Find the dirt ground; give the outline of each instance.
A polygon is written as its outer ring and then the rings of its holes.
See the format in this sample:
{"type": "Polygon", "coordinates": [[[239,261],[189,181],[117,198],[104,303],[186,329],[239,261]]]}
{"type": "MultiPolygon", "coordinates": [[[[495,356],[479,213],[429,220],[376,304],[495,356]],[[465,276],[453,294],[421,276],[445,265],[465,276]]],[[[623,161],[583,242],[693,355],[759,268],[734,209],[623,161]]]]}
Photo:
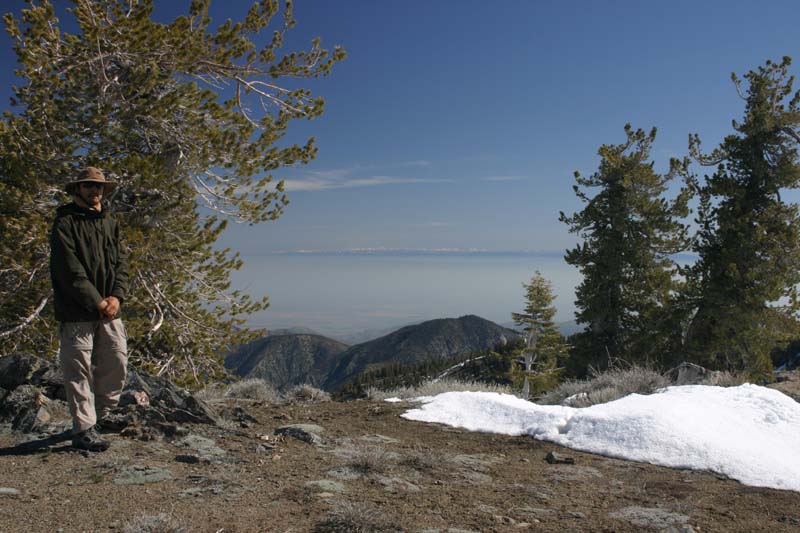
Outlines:
{"type": "Polygon", "coordinates": [[[401,419],[408,405],[359,401],[285,405],[247,404],[244,409],[257,420],[246,427],[185,426],[178,436],[148,441],[112,434],[108,452],[93,454],[72,451],[62,436],[21,444],[19,435],[0,434],[0,532],[167,531],[143,527],[146,519],[162,513],[187,531],[209,532],[402,531],[426,532],[561,531],[800,531],[800,493],[751,487],[704,472],[682,471],[585,454],[529,438],[474,433],[401,419]],[[274,429],[289,424],[317,424],[325,429],[322,442],[312,444],[290,437],[275,437],[274,429]],[[552,464],[544,459],[552,451],[575,464],[552,464]]]}

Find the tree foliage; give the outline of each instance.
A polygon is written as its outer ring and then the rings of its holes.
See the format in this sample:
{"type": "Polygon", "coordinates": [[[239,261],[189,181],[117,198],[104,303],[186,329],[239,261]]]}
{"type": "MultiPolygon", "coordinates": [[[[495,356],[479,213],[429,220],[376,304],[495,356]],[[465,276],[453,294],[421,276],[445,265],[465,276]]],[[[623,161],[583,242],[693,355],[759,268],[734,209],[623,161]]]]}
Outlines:
{"type": "Polygon", "coordinates": [[[511,371],[512,381],[515,386],[521,386],[523,397],[535,396],[557,385],[560,374],[559,364],[567,353],[567,344],[553,321],[556,311],[551,283],[537,271],[528,283],[522,283],[525,293],[525,310],[521,313],[512,313],[513,322],[524,330],[524,345],[517,354],[519,360],[517,365],[512,366],[511,371]]]}
{"type": "MultiPolygon", "coordinates": [[[[570,372],[583,375],[589,366],[601,369],[617,358],[633,361],[657,360],[667,351],[680,317],[675,315],[676,267],[672,256],[686,247],[686,229],[680,219],[688,214],[689,190],[684,188],[672,201],[663,197],[675,172],[664,175],[656,173],[649,158],[657,130],[645,131],[625,125],[626,140],[623,144],[601,146],[598,152],[601,158],[598,171],[587,179],[575,172],[574,192],[586,207],[568,217],[562,212],[560,218],[583,241],[566,253],[565,261],[581,270],[583,280],[576,290],[577,320],[586,326],[585,331],[575,336],[570,372]],[[597,189],[598,193],[591,197],[586,189],[597,189]]],[[[674,160],[673,171],[682,164],[674,160]]]]}
{"type": "Polygon", "coordinates": [[[732,79],[745,103],[744,119],[732,124],[735,132],[724,139],[720,146],[707,155],[702,154],[699,136],[690,136],[690,152],[700,164],[717,167],[701,184],[695,179],[693,186],[700,199],[697,220],[699,229],[692,246],[700,258],[687,272],[688,294],[694,313],[686,339],[686,352],[692,358],[707,365],[736,370],[748,369],[754,377],[763,377],[771,371],[770,352],[799,333],[795,316],[798,309],[797,285],[800,281],[800,223],[797,204],[782,201],[781,191],[800,187],[800,164],[797,147],[800,137],[800,92],[792,94],[793,77],[787,73],[792,60],[786,56],[780,63],[771,62],[745,75],[746,85],[734,74],[732,79]]]}
{"type": "Polygon", "coordinates": [[[165,24],[152,19],[154,0],[73,0],[70,12],[79,27],[75,34],[63,30],[50,0],[40,0],[21,12],[21,16],[4,15],[6,29],[14,39],[22,85],[13,90],[16,113],[6,112],[0,124],[0,207],[4,222],[0,231],[0,256],[4,261],[0,279],[0,332],[16,331],[0,339],[2,353],[17,349],[53,352],[55,327],[48,313],[35,311],[49,296],[47,233],[55,205],[66,200],[63,183],[79,166],[96,165],[121,184],[109,201],[122,222],[133,274],[131,296],[124,306],[134,360],[152,370],[196,382],[215,375],[221,368],[216,354],[226,346],[246,341],[248,335],[238,328],[246,315],[264,308],[268,301],[230,290],[229,273],[243,264],[237,254],[213,246],[229,219],[252,224],[277,218],[288,203],[281,181],[273,181],[273,173],[284,166],[309,162],[317,153],[313,137],[303,145],[279,145],[292,119],[315,119],[323,112],[324,102],[293,80],[326,76],[345,53],[338,47],[329,53],[316,38],[305,51],[281,53],[285,33],[295,25],[290,0],[281,8],[277,0],[254,3],[241,22],[227,21],[213,29],[208,14],[210,0],[192,0],[187,14],[165,24]]]}

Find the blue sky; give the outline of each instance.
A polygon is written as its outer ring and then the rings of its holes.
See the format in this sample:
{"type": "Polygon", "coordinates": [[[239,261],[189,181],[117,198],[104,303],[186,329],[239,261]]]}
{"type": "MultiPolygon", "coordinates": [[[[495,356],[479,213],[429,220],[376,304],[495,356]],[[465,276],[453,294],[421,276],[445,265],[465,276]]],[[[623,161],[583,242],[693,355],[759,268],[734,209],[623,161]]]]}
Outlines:
{"type": "MultiPolygon", "coordinates": [[[[469,249],[559,254],[575,241],[557,219],[559,211],[571,212],[580,207],[572,192],[574,170],[590,175],[599,163],[595,152],[601,144],[622,142],[624,124],[660,130],[652,155],[658,169],[666,169],[670,157],[686,155],[688,134],[698,132],[709,150],[731,131],[731,120],[740,117],[743,107],[730,80],[731,72],[741,73],[787,54],[800,61],[796,24],[800,17],[800,2],[779,0],[761,3],[740,1],[456,1],[296,0],[297,27],[289,33],[285,49],[296,49],[320,35],[324,46],[344,45],[349,57],[329,77],[306,85],[327,100],[323,118],[297,124],[286,140],[300,142],[314,134],[320,150],[314,163],[277,174],[288,181],[291,203],[280,220],[255,227],[233,226],[221,242],[253,257],[288,250],[344,250],[360,248],[421,249],[469,249]]],[[[13,62],[8,36],[1,37],[0,101],[7,103],[13,62]]],[[[242,0],[213,1],[210,15],[217,21],[242,16],[251,2],[242,0]]],[[[157,0],[157,17],[170,18],[181,12],[189,1],[157,0]]],[[[569,318],[572,297],[570,284],[564,281],[562,318],[569,318]]],[[[252,286],[257,271],[235,277],[237,283],[252,286]]],[[[22,7],[22,0],[4,0],[3,11],[22,7]]]]}

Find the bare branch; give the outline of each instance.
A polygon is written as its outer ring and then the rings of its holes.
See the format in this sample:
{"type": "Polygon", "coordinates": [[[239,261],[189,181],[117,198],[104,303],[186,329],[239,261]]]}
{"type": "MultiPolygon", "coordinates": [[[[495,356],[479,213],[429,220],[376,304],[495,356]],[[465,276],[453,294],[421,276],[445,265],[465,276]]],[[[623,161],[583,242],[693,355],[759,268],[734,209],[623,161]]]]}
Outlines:
{"type": "Polygon", "coordinates": [[[7,337],[22,330],[29,325],[32,321],[38,317],[42,310],[45,306],[49,298],[49,296],[42,299],[37,307],[31,315],[26,318],[19,324],[13,328],[4,332],[0,332],[0,339],[7,337]]]}

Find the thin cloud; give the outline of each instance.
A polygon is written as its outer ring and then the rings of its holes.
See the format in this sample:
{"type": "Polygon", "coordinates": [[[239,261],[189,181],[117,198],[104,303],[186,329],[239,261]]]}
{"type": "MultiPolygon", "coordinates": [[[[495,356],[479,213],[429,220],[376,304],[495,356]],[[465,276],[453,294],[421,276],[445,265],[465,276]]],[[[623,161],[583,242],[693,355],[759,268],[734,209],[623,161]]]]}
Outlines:
{"type": "Polygon", "coordinates": [[[516,175],[500,175],[496,176],[491,176],[480,178],[484,181],[499,182],[516,181],[520,181],[526,179],[526,176],[516,175]]]}
{"type": "Polygon", "coordinates": [[[358,188],[389,185],[429,183],[440,183],[453,181],[446,179],[404,178],[385,176],[374,176],[364,178],[330,179],[317,178],[297,179],[290,179],[284,180],[284,186],[287,191],[316,191],[349,188],[358,188]]]}
{"type": "Polygon", "coordinates": [[[336,169],[325,170],[307,171],[307,174],[317,179],[326,180],[334,179],[349,176],[361,167],[355,166],[351,167],[347,167],[336,169]]]}

